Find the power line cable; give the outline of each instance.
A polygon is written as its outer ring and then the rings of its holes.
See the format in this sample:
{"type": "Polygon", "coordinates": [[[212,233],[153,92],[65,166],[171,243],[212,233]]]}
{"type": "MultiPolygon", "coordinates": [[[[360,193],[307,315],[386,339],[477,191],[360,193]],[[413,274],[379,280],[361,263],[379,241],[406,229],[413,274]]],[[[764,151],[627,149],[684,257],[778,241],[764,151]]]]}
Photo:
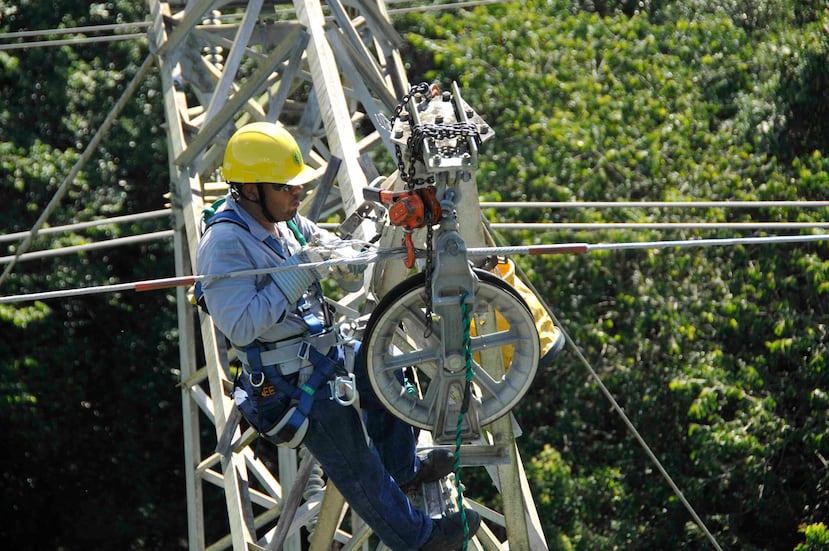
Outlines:
{"type": "Polygon", "coordinates": [[[755,230],[772,229],[829,229],[829,222],[663,222],[639,222],[619,223],[607,222],[585,223],[561,223],[557,222],[545,223],[523,223],[497,222],[491,224],[494,229],[515,230],[536,230],[540,231],[557,230],[597,230],[630,229],[669,230],[692,229],[704,230],[721,229],[755,230]]]}
{"type": "MultiPolygon", "coordinates": [[[[313,268],[317,269],[350,264],[367,264],[385,260],[405,258],[409,252],[403,247],[393,247],[366,251],[353,257],[335,258],[318,262],[300,264],[295,266],[282,266],[252,269],[226,273],[183,276],[142,281],[127,284],[109,285],[0,297],[0,304],[7,303],[129,290],[146,291],[179,286],[189,286],[199,281],[245,277],[313,268]]],[[[816,242],[829,240],[829,234],[821,235],[770,236],[766,237],[710,239],[679,241],[663,241],[599,244],[577,243],[527,246],[481,247],[467,249],[467,256],[472,258],[500,256],[562,254],[581,254],[594,251],[636,249],[682,248],[693,247],[748,245],[816,242]]],[[[424,250],[417,250],[418,256],[426,254],[424,250]]]]}
{"type": "MultiPolygon", "coordinates": [[[[512,3],[517,0],[467,0],[469,1],[453,2],[442,4],[430,4],[418,6],[413,6],[405,8],[391,8],[387,10],[390,15],[399,15],[417,12],[442,11],[446,10],[472,8],[486,5],[508,3],[512,3]]],[[[387,4],[397,3],[387,1],[387,4]]]]}
{"type": "MultiPolygon", "coordinates": [[[[151,28],[152,22],[147,21],[128,23],[106,24],[71,27],[9,32],[0,34],[0,40],[11,40],[70,34],[82,34],[95,32],[116,31],[138,28],[151,28]]],[[[69,45],[79,46],[89,43],[95,43],[141,39],[147,39],[146,33],[129,33],[104,36],[42,40],[14,43],[0,44],[0,51],[69,45]]],[[[440,11],[458,9],[472,8],[485,5],[514,2],[516,0],[470,0],[443,4],[430,4],[400,8],[394,8],[387,10],[390,15],[399,15],[416,12],[440,11]]],[[[229,20],[242,17],[241,13],[221,15],[222,20],[229,20]]],[[[261,19],[279,18],[282,13],[278,13],[261,19]]],[[[403,3],[391,0],[385,3],[392,4],[403,3]]],[[[284,13],[293,13],[293,10],[283,10],[284,13]]]]}
{"type": "Polygon", "coordinates": [[[765,201],[715,201],[598,201],[594,202],[586,201],[536,202],[484,201],[480,202],[481,208],[548,208],[552,209],[575,208],[596,208],[600,209],[619,208],[698,208],[702,209],[713,208],[767,208],[778,207],[807,208],[820,208],[829,207],[829,201],[809,201],[801,200],[777,201],[773,200],[765,201]]]}
{"type": "Polygon", "coordinates": [[[135,33],[133,34],[116,35],[97,37],[91,37],[49,40],[11,44],[0,44],[0,51],[8,50],[25,49],[44,47],[67,45],[83,45],[86,43],[95,43],[141,39],[147,39],[146,33],[135,33]]]}
{"type": "Polygon", "coordinates": [[[169,238],[174,237],[174,230],[163,230],[161,231],[105,240],[79,245],[75,245],[52,249],[44,250],[16,255],[0,257],[0,264],[7,264],[16,261],[21,261],[41,259],[106,248],[110,248],[123,245],[132,245],[138,243],[169,238]]]}
{"type": "MultiPolygon", "coordinates": [[[[40,229],[37,233],[41,235],[63,233],[105,225],[115,224],[153,219],[168,216],[172,214],[172,210],[168,208],[142,213],[133,214],[95,220],[66,225],[50,227],[40,229]]],[[[31,233],[31,229],[26,231],[0,235],[0,242],[15,241],[25,237],[31,233]]]]}
{"type": "Polygon", "coordinates": [[[20,31],[8,32],[0,34],[0,39],[5,40],[11,40],[19,38],[25,38],[47,36],[65,34],[77,34],[89,32],[114,31],[125,29],[138,28],[149,28],[153,23],[146,21],[130,23],[106,24],[72,27],[58,28],[39,30],[20,31]]]}
{"type": "Polygon", "coordinates": [[[68,191],[69,187],[83,166],[87,163],[107,132],[126,105],[127,102],[136,91],[152,66],[153,60],[152,56],[148,56],[143,63],[119,99],[108,114],[101,126],[83,152],[81,156],[72,168],[41,215],[35,223],[30,232],[18,248],[14,257],[8,264],[0,277],[0,287],[14,267],[19,256],[26,252],[42,226],[57,207],[59,203],[68,191]]]}
{"type": "MultiPolygon", "coordinates": [[[[10,32],[0,34],[0,40],[8,41],[20,39],[38,38],[48,36],[72,34],[82,34],[90,32],[118,31],[123,29],[146,28],[151,26],[151,22],[136,22],[132,23],[106,24],[48,29],[10,32]]],[[[25,49],[66,45],[82,45],[86,43],[96,43],[147,38],[147,33],[137,33],[117,34],[102,36],[87,36],[63,39],[38,40],[0,44],[0,51],[5,50],[25,49]]]]}

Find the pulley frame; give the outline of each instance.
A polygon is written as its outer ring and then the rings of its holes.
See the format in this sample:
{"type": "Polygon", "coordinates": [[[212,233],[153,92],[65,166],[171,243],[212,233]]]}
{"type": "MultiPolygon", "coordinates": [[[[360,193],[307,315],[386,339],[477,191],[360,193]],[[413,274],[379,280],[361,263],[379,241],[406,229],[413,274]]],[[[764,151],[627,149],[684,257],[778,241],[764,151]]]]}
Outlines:
{"type": "Polygon", "coordinates": [[[448,443],[459,437],[469,442],[481,437],[481,426],[507,414],[527,391],[538,367],[539,343],[535,321],[521,297],[506,283],[491,274],[472,268],[464,239],[459,230],[457,210],[462,201],[478,201],[462,196],[460,183],[470,180],[478,164],[478,145],[493,134],[481,118],[462,98],[457,83],[453,83],[452,92],[441,92],[433,86],[417,85],[401,100],[392,128],[400,172],[408,191],[393,194],[372,188],[365,192],[366,199],[382,201],[391,212],[398,209],[414,195],[426,191],[439,202],[439,208],[426,202],[425,216],[399,217],[409,255],[405,266],[413,267],[412,230],[426,227],[426,257],[420,273],[393,288],[373,312],[363,337],[363,351],[373,389],[391,412],[415,426],[430,429],[435,442],[448,443]],[[496,369],[486,367],[481,350],[492,347],[511,350],[501,356],[510,359],[496,369]],[[488,319],[492,328],[498,320],[507,324],[507,330],[469,337],[471,331],[482,332],[488,319]],[[408,371],[421,386],[413,393],[408,392],[403,371],[408,371]],[[471,396],[465,396],[466,369],[473,368],[471,396]],[[474,329],[470,328],[462,312],[472,310],[474,329]],[[466,345],[477,351],[477,360],[466,355],[466,345]],[[454,426],[461,417],[464,426],[454,426]]]}

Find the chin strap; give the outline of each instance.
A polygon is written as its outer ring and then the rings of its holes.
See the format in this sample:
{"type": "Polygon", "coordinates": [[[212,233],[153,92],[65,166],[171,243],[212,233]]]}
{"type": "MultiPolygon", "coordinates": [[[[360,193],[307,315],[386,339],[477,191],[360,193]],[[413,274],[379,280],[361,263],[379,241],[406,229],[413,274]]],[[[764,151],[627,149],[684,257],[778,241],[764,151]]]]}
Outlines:
{"type": "Polygon", "coordinates": [[[277,221],[271,213],[267,207],[265,198],[265,194],[260,190],[258,196],[258,202],[263,214],[268,221],[272,223],[276,223],[277,221]]]}

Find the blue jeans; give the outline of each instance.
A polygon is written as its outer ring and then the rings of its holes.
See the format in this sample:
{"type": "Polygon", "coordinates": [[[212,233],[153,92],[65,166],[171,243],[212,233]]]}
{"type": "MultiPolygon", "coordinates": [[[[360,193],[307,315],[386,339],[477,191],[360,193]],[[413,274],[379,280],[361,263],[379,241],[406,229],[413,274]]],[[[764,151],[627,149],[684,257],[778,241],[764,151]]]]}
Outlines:
{"type": "Polygon", "coordinates": [[[388,412],[377,399],[372,389],[364,366],[357,362],[355,373],[366,429],[372,441],[372,447],[367,444],[359,415],[353,407],[341,405],[330,399],[316,399],[309,415],[310,423],[304,443],[349,505],[372,529],[385,545],[396,551],[415,550],[426,541],[432,529],[432,521],[427,514],[415,507],[397,485],[410,481],[420,467],[420,461],[416,456],[416,440],[412,427],[388,412]]]}
{"type": "MultiPolygon", "coordinates": [[[[311,422],[304,443],[353,510],[367,523],[387,546],[396,551],[416,550],[428,537],[432,529],[432,521],[424,512],[414,507],[386,468],[378,450],[367,445],[358,414],[354,408],[340,405],[331,400],[318,400],[311,410],[311,422]]],[[[401,458],[401,453],[389,454],[401,458]]],[[[413,454],[407,458],[411,465],[413,454]]],[[[392,445],[380,446],[388,450],[392,445]]],[[[392,444],[392,440],[388,438],[387,443],[392,444]]],[[[393,470],[397,466],[389,465],[393,470]]]]}

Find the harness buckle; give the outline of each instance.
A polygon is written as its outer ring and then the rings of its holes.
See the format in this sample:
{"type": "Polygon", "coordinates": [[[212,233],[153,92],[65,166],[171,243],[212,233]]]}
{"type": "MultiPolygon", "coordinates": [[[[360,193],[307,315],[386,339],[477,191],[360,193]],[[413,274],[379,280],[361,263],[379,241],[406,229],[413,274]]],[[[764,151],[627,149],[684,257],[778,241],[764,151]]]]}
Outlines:
{"type": "Polygon", "coordinates": [[[297,357],[303,360],[308,361],[311,347],[311,344],[303,339],[297,351],[297,357]]]}
{"type": "Polygon", "coordinates": [[[335,401],[342,406],[350,406],[355,402],[357,395],[355,381],[355,377],[352,372],[345,376],[336,376],[335,379],[328,381],[331,396],[330,399],[335,401]]]}

